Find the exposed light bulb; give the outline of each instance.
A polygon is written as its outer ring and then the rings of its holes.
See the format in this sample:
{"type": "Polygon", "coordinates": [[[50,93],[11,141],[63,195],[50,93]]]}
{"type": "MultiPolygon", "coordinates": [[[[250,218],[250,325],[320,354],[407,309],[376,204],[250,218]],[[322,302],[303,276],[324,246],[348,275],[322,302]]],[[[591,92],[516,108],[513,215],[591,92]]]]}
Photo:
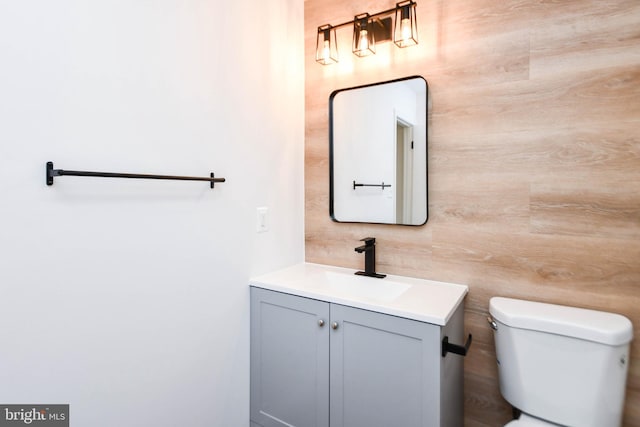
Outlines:
{"type": "Polygon", "coordinates": [[[359,50],[360,52],[364,52],[368,50],[369,49],[368,32],[368,31],[364,29],[360,31],[359,46],[359,50]]]}
{"type": "Polygon", "coordinates": [[[331,57],[330,41],[328,40],[324,40],[323,49],[323,60],[325,61],[329,61],[331,57]]]}
{"type": "Polygon", "coordinates": [[[411,20],[409,18],[405,18],[401,20],[401,36],[403,41],[405,42],[409,41],[409,40],[412,36],[411,20]]]}

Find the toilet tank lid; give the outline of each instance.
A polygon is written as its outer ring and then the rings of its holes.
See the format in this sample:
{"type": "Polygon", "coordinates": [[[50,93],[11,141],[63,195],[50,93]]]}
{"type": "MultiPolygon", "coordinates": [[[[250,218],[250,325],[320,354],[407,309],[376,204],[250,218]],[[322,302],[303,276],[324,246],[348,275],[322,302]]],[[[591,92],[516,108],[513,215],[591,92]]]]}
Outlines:
{"type": "Polygon", "coordinates": [[[618,314],[579,308],[500,297],[493,297],[490,301],[490,313],[494,318],[507,326],[544,332],[567,336],[601,343],[614,346],[626,344],[630,342],[633,336],[632,324],[628,318],[618,314]]]}

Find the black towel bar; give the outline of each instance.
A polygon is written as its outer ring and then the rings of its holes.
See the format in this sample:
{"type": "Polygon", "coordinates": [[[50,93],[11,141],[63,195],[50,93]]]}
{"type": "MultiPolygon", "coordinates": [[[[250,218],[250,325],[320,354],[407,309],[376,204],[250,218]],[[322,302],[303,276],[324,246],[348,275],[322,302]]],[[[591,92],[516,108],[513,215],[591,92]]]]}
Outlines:
{"type": "Polygon", "coordinates": [[[59,176],[72,176],[95,177],[118,178],[148,179],[169,180],[203,181],[210,182],[210,187],[214,189],[214,183],[221,183],[227,180],[224,178],[215,178],[212,172],[209,177],[199,177],[181,176],[163,175],[141,174],[122,173],[102,172],[80,171],[57,169],[53,169],[53,162],[47,162],[46,167],[46,184],[50,186],[54,184],[54,177],[59,176]]]}

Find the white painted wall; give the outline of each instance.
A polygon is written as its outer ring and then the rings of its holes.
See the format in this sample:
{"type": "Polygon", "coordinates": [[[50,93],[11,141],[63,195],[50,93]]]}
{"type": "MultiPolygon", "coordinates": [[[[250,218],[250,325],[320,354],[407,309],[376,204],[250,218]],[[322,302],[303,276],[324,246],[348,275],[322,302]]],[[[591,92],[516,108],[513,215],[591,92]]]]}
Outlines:
{"type": "Polygon", "coordinates": [[[303,260],[303,141],[304,137],[303,50],[303,0],[245,0],[241,2],[194,0],[0,0],[0,303],[0,403],[70,403],[72,426],[248,426],[249,392],[248,277],[303,260]],[[206,183],[59,177],[51,188],[45,185],[45,163],[51,160],[56,168],[207,176],[212,171],[228,180],[211,191],[206,183]],[[256,235],[256,207],[269,207],[269,232],[256,235]]]}

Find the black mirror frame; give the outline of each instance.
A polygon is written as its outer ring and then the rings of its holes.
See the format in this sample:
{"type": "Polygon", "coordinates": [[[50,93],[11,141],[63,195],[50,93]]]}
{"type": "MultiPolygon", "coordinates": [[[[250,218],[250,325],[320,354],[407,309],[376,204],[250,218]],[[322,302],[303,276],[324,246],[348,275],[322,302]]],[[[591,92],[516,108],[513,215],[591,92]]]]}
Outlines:
{"type": "Polygon", "coordinates": [[[415,226],[422,226],[426,224],[429,218],[429,204],[428,155],[429,112],[429,88],[427,80],[423,76],[417,75],[410,76],[386,81],[334,90],[329,97],[329,214],[333,222],[349,224],[373,224],[392,225],[415,226]],[[426,207],[426,214],[425,221],[420,224],[384,223],[357,221],[341,221],[335,218],[334,211],[334,152],[333,119],[334,115],[333,102],[336,95],[341,92],[350,90],[376,86],[414,79],[423,79],[426,89],[426,100],[427,104],[426,108],[425,127],[425,166],[426,164],[425,173],[426,193],[425,197],[426,207]]]}

